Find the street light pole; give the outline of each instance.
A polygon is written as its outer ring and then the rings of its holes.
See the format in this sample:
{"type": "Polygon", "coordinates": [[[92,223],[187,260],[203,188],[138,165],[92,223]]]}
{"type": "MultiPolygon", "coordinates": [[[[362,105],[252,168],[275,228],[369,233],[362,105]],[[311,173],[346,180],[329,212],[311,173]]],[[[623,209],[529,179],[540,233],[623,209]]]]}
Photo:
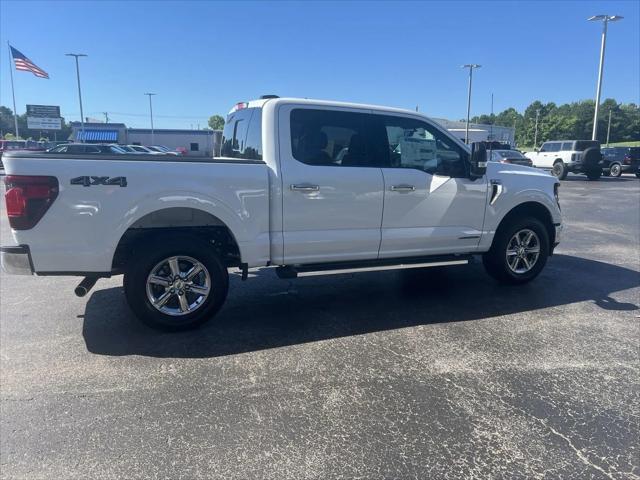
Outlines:
{"type": "Polygon", "coordinates": [[[540,111],[540,109],[536,109],[535,131],[534,136],[534,149],[537,148],[537,144],[538,128],[538,123],[540,111]]]}
{"type": "Polygon", "coordinates": [[[152,96],[156,95],[156,93],[146,93],[143,95],[147,95],[149,98],[150,117],[151,129],[151,144],[153,145],[155,144],[154,139],[154,130],[153,119],[152,100],[152,96]]]}
{"type": "Polygon", "coordinates": [[[81,118],[81,133],[82,131],[81,139],[84,143],[85,139],[85,135],[84,120],[82,100],[81,91],[80,77],[79,68],[79,64],[78,57],[87,57],[87,54],[81,54],[67,53],[66,56],[71,56],[75,58],[77,78],[78,93],[79,99],[80,110],[81,118]]]}
{"type": "Polygon", "coordinates": [[[464,68],[469,68],[468,98],[467,113],[465,136],[465,142],[469,145],[469,134],[470,112],[471,101],[472,81],[472,74],[474,68],[479,68],[482,66],[478,64],[466,64],[461,67],[464,68]]]}
{"type": "Polygon", "coordinates": [[[597,140],[597,126],[601,93],[603,71],[606,41],[608,23],[621,20],[624,17],[616,15],[598,15],[588,18],[589,21],[603,21],[603,29],[601,39],[601,44],[598,79],[596,95],[594,117],[592,136],[592,140],[597,140]]]}

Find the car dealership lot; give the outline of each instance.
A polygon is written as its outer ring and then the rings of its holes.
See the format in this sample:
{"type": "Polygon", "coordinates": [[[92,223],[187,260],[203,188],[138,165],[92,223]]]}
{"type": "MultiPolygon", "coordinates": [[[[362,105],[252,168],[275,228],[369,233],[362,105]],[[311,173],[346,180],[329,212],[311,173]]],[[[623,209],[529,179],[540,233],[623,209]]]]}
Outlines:
{"type": "MultiPolygon", "coordinates": [[[[3,478],[112,478],[116,477],[225,478],[489,478],[633,478],[638,475],[640,296],[640,182],[632,175],[589,182],[582,176],[569,176],[559,191],[566,224],[562,243],[538,279],[522,287],[499,287],[478,265],[426,272],[387,272],[279,281],[270,269],[257,270],[244,285],[236,273],[228,301],[213,325],[194,332],[164,335],[138,324],[126,306],[119,277],[101,281],[85,299],[72,296],[79,278],[0,277],[0,472],[3,478]]],[[[1,244],[10,243],[3,203],[1,244]]]]}

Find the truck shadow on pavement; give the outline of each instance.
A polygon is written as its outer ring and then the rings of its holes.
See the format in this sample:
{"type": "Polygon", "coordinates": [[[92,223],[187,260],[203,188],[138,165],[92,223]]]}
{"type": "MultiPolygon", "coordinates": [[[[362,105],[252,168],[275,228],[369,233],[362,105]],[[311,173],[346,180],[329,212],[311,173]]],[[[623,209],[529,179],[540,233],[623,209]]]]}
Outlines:
{"type": "MultiPolygon", "coordinates": [[[[342,337],[429,324],[486,319],[497,316],[530,312],[551,307],[560,307],[545,314],[563,316],[561,307],[579,302],[591,302],[601,309],[623,311],[639,310],[638,305],[616,301],[610,294],[639,286],[640,272],[601,262],[563,255],[554,255],[539,278],[527,285],[516,287],[499,285],[486,275],[481,265],[396,272],[377,272],[335,276],[311,277],[287,281],[277,279],[272,270],[264,269],[251,274],[249,281],[242,283],[237,275],[232,275],[230,293],[226,305],[210,324],[194,331],[175,333],[158,332],[139,323],[126,305],[122,287],[94,291],[87,304],[84,317],[83,334],[88,350],[93,353],[112,356],[137,355],[156,357],[200,358],[222,356],[342,337]]],[[[521,317],[512,321],[527,321],[521,317]]]]}

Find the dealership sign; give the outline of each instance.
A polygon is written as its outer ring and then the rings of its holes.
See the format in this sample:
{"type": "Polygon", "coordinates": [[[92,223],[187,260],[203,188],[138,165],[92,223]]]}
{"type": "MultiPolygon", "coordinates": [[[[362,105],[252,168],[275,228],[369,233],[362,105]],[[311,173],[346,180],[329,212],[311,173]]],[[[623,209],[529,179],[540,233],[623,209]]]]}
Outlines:
{"type": "Polygon", "coordinates": [[[27,105],[27,126],[29,129],[44,130],[60,130],[62,127],[62,120],[60,116],[60,106],[38,105],[27,105]]]}

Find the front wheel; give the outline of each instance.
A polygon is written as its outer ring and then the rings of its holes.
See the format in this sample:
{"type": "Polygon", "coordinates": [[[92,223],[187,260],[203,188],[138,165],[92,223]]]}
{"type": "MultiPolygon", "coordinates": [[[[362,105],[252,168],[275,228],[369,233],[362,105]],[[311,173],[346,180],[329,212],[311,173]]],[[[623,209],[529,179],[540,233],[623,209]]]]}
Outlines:
{"type": "Polygon", "coordinates": [[[546,263],[549,253],[549,237],[545,226],[537,219],[533,217],[514,220],[499,228],[490,250],[483,255],[483,263],[488,273],[500,282],[510,284],[522,284],[533,280],[541,271],[546,263]]]}
{"type": "Polygon", "coordinates": [[[192,329],[210,320],[217,312],[225,301],[228,290],[228,273],[209,244],[197,237],[186,235],[169,235],[158,239],[150,245],[145,245],[145,249],[132,263],[125,273],[124,282],[125,295],[131,308],[139,319],[153,328],[174,331],[192,329]]]}
{"type": "Polygon", "coordinates": [[[553,165],[552,170],[552,174],[560,180],[564,180],[567,176],[568,172],[568,170],[565,164],[561,161],[558,161],[553,165]]]}

